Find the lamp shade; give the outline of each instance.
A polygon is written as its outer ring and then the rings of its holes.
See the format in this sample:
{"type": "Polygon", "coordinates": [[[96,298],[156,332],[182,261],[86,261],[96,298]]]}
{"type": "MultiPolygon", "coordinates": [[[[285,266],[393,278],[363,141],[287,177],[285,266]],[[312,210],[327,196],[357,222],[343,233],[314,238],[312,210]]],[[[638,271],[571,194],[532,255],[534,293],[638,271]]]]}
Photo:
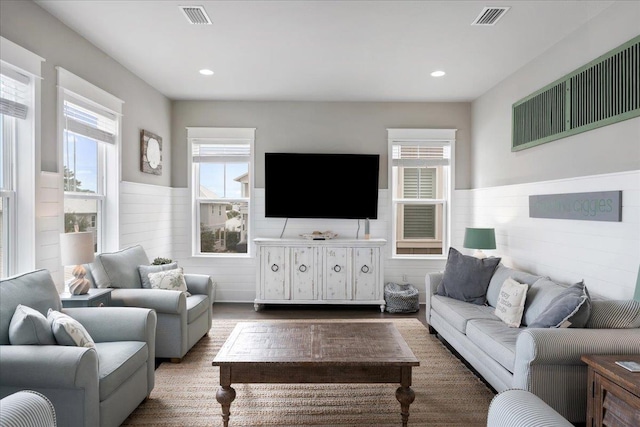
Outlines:
{"type": "Polygon", "coordinates": [[[93,262],[95,258],[94,251],[94,241],[92,232],[74,232],[72,233],[64,233],[60,234],[61,265],[65,266],[89,263],[93,262]]]}
{"type": "Polygon", "coordinates": [[[495,232],[493,228],[466,228],[464,240],[463,247],[473,249],[496,249],[495,232]]]}

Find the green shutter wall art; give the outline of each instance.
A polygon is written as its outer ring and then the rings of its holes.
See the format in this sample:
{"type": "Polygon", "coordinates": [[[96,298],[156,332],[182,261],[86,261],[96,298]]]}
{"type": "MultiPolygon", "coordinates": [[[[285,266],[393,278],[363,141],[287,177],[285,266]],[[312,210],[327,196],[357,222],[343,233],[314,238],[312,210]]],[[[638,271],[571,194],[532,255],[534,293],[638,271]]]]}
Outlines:
{"type": "Polygon", "coordinates": [[[632,118],[640,116],[640,35],[626,43],[513,104],[512,109],[512,151],[517,151],[632,118]]]}

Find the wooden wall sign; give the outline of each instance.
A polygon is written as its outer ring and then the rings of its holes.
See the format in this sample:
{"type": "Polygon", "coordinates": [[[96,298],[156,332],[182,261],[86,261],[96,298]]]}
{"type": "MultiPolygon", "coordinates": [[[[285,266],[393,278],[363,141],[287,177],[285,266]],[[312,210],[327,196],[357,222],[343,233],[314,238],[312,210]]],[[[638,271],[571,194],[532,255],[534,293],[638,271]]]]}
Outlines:
{"type": "Polygon", "coordinates": [[[561,194],[539,195],[533,195],[529,196],[529,216],[532,218],[542,218],[565,219],[600,221],[609,221],[618,222],[622,221],[622,191],[605,191],[603,192],[573,193],[561,194]]]}
{"type": "Polygon", "coordinates": [[[162,175],[162,138],[146,130],[141,130],[140,137],[140,146],[141,152],[140,163],[141,171],[147,173],[158,175],[162,175]]]}

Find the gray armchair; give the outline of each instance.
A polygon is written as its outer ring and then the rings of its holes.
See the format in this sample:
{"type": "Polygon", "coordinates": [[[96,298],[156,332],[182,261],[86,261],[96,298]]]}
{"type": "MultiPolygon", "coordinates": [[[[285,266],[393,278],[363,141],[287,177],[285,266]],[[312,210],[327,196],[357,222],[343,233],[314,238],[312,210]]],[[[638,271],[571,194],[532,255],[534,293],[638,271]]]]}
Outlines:
{"type": "Polygon", "coordinates": [[[95,261],[87,266],[88,273],[87,277],[95,287],[104,288],[109,287],[114,289],[111,294],[112,305],[117,306],[150,308],[156,310],[158,321],[156,335],[156,358],[170,358],[172,362],[179,362],[184,356],[210,329],[212,324],[212,307],[214,300],[214,286],[210,276],[195,274],[184,274],[189,297],[183,291],[143,288],[138,266],[149,265],[149,260],[142,246],[137,245],[112,253],[104,253],[97,255],[95,261]]]}
{"type": "Polygon", "coordinates": [[[56,410],[58,424],[62,426],[118,426],[151,392],[154,386],[156,313],[152,310],[140,308],[78,308],[62,310],[61,301],[49,272],[44,269],[0,280],[0,398],[18,391],[28,389],[40,392],[52,402],[56,410]],[[55,345],[11,345],[9,329],[14,312],[19,303],[46,315],[49,309],[60,311],[74,318],[83,325],[95,343],[95,348],[55,345]]]}

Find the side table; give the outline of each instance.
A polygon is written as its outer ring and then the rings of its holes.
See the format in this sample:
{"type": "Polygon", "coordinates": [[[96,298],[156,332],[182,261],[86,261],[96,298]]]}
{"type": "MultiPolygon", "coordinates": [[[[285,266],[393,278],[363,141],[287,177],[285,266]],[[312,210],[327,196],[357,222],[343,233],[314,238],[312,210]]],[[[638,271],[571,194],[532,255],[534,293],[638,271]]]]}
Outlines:
{"type": "Polygon", "coordinates": [[[111,288],[91,288],[87,294],[75,295],[66,292],[61,294],[60,295],[63,308],[88,307],[94,307],[109,306],[111,302],[111,288]]]}
{"type": "Polygon", "coordinates": [[[634,361],[640,363],[640,355],[583,355],[581,360],[588,365],[588,379],[587,414],[586,425],[590,427],[610,426],[631,427],[640,426],[640,372],[632,372],[616,364],[615,361],[634,361]]]}

